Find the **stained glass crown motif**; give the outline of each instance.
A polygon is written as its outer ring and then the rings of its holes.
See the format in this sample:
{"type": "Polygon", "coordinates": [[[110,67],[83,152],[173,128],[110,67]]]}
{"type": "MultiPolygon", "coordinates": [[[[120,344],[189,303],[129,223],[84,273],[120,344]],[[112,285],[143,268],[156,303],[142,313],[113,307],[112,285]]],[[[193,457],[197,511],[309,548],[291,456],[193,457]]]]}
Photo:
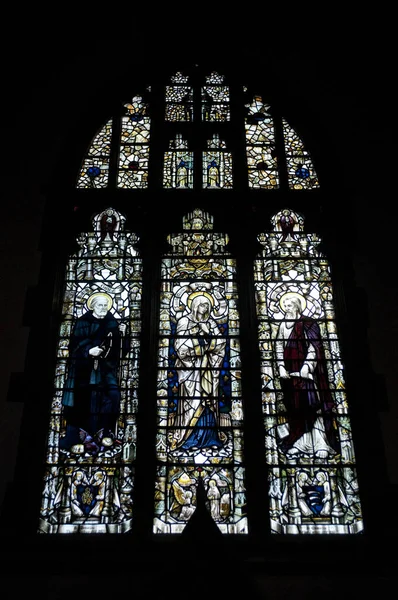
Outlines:
{"type": "Polygon", "coordinates": [[[175,75],[170,77],[170,81],[174,84],[187,83],[189,79],[189,76],[184,75],[182,72],[177,72],[175,75]]]}
{"type": "Polygon", "coordinates": [[[221,84],[223,83],[225,78],[224,76],[217,73],[217,72],[213,72],[209,75],[211,76],[206,76],[206,84],[221,84]]]}
{"type": "Polygon", "coordinates": [[[92,217],[92,223],[93,231],[81,233],[77,238],[77,242],[80,247],[79,255],[92,255],[95,249],[96,252],[111,254],[121,252],[137,255],[137,251],[133,245],[138,242],[139,238],[135,233],[125,230],[126,217],[111,206],[98,213],[95,213],[92,217]]]}
{"type": "Polygon", "coordinates": [[[213,230],[213,223],[214,219],[210,214],[205,212],[198,208],[183,217],[183,230],[201,230],[206,229],[213,230]]]}
{"type": "Polygon", "coordinates": [[[187,256],[209,256],[213,254],[226,253],[225,248],[229,241],[229,236],[225,233],[213,233],[213,216],[199,208],[197,208],[183,217],[183,232],[168,235],[167,240],[173,247],[173,253],[185,254],[187,256]]]}
{"type": "Polygon", "coordinates": [[[298,257],[306,255],[317,256],[323,259],[323,255],[317,248],[321,241],[320,237],[315,233],[304,233],[304,217],[288,208],[284,208],[270,218],[273,226],[273,231],[266,233],[260,233],[257,237],[258,241],[265,247],[265,253],[269,255],[274,254],[289,255],[298,257]]]}
{"type": "Polygon", "coordinates": [[[282,232],[289,231],[304,231],[304,217],[293,211],[291,209],[285,208],[280,211],[271,217],[271,222],[275,231],[282,232]]]}

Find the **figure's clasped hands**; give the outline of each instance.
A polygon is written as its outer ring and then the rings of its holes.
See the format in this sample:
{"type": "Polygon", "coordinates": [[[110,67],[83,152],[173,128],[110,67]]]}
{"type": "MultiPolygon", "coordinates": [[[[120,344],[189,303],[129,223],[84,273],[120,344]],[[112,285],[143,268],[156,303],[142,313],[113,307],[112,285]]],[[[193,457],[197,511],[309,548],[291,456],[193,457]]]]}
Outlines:
{"type": "Polygon", "coordinates": [[[104,349],[98,346],[97,346],[95,347],[94,347],[89,350],[89,354],[92,356],[96,357],[100,356],[104,349]]]}
{"type": "Polygon", "coordinates": [[[202,323],[202,322],[198,324],[200,329],[199,333],[204,333],[208,335],[210,332],[209,328],[207,323],[202,323]]]}

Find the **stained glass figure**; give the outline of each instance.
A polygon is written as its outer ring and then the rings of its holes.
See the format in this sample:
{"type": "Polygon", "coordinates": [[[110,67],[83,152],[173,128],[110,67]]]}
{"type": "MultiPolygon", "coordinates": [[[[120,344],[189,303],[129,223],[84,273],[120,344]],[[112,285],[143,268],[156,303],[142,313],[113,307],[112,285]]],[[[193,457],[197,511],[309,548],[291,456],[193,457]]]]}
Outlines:
{"type": "Polygon", "coordinates": [[[304,218],[290,209],[283,209],[272,218],[274,231],[257,236],[265,250],[255,262],[256,302],[259,326],[259,344],[261,357],[262,397],[265,431],[266,460],[270,467],[269,486],[271,528],[274,533],[357,533],[363,529],[349,411],[334,311],[333,288],[328,261],[317,247],[321,241],[317,235],[304,233],[304,218]]]}
{"type": "Polygon", "coordinates": [[[47,454],[47,465],[39,527],[40,533],[121,533],[131,529],[136,439],[136,421],[141,319],[141,260],[134,246],[139,238],[124,229],[125,217],[111,207],[93,217],[93,231],[81,234],[77,240],[80,249],[68,261],[61,323],[59,333],[54,394],[52,399],[47,454]]]}
{"type": "Polygon", "coordinates": [[[289,188],[297,190],[319,188],[319,183],[317,175],[315,171],[311,157],[300,138],[291,126],[287,123],[285,119],[282,119],[284,139],[286,159],[288,172],[289,188]]]}
{"type": "Polygon", "coordinates": [[[148,184],[148,169],[150,134],[150,127],[151,121],[149,115],[149,107],[140,96],[135,96],[130,103],[124,105],[126,113],[121,120],[121,138],[119,156],[118,188],[147,188],[148,184]]]}
{"type": "Polygon", "coordinates": [[[210,76],[206,77],[206,85],[201,88],[202,110],[202,121],[213,121],[222,122],[230,120],[230,95],[228,86],[222,85],[225,78],[214,71],[210,76]]]}
{"type": "Polygon", "coordinates": [[[210,513],[223,533],[247,533],[242,427],[243,419],[241,388],[238,298],[235,261],[225,249],[229,238],[224,234],[213,233],[213,221],[210,215],[197,208],[184,219],[184,233],[169,235],[168,240],[172,247],[170,254],[163,258],[159,345],[157,458],[159,463],[156,483],[154,533],[181,533],[196,507],[196,495],[199,478],[203,482],[210,513]]]}
{"type": "Polygon", "coordinates": [[[184,121],[188,122],[193,120],[193,90],[190,85],[186,85],[189,81],[189,77],[184,75],[180,72],[178,72],[170,78],[171,85],[166,86],[165,93],[165,100],[166,104],[165,113],[165,121],[184,121]]]}
{"type": "Polygon", "coordinates": [[[270,106],[264,103],[261,96],[254,96],[253,101],[246,105],[245,129],[246,133],[246,146],[249,187],[254,188],[275,189],[279,187],[279,179],[277,167],[277,160],[275,142],[275,131],[273,119],[269,111],[270,106]]]}
{"type": "Polygon", "coordinates": [[[78,188],[102,188],[107,187],[108,183],[109,165],[110,149],[112,133],[112,118],[96,135],[92,141],[88,150],[83,160],[76,186],[78,188]]]}
{"type": "Polygon", "coordinates": [[[231,153],[226,151],[226,143],[222,140],[218,134],[214,134],[212,139],[207,142],[208,151],[203,153],[203,187],[209,189],[232,188],[232,183],[233,179],[232,172],[232,157],[231,153]]]}
{"type": "Polygon", "coordinates": [[[170,141],[169,146],[169,151],[164,153],[163,188],[189,189],[193,187],[193,152],[188,150],[188,142],[184,140],[181,134],[177,134],[175,139],[170,141]]]}

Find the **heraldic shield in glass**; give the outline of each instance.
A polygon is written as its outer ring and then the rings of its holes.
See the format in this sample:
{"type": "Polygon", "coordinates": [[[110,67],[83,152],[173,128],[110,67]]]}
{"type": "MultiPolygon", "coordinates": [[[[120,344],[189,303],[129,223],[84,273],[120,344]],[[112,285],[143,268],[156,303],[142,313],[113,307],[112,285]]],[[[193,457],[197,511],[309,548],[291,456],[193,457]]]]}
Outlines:
{"type": "Polygon", "coordinates": [[[52,399],[39,533],[122,533],[131,529],[136,439],[136,420],[141,318],[142,269],[141,260],[134,246],[137,241],[136,235],[125,231],[125,217],[111,207],[93,217],[93,231],[81,234],[77,240],[78,250],[70,256],[67,266],[60,327],[58,340],[54,391],[52,399]]]}
{"type": "Polygon", "coordinates": [[[264,416],[266,459],[269,469],[269,494],[271,529],[273,533],[306,534],[354,534],[362,531],[363,527],[349,409],[335,318],[332,280],[328,261],[317,247],[321,241],[317,235],[304,233],[304,218],[286,208],[272,217],[273,231],[257,236],[264,249],[255,262],[255,281],[262,377],[262,403],[264,416]]]}
{"type": "Polygon", "coordinates": [[[169,235],[170,251],[162,260],[157,392],[158,420],[156,449],[158,463],[155,487],[155,506],[154,533],[181,533],[196,510],[199,484],[205,492],[207,509],[223,534],[246,534],[247,530],[242,428],[243,418],[241,384],[238,298],[235,261],[226,249],[228,238],[226,234],[213,233],[213,218],[198,208],[184,218],[183,233],[169,235]]]}

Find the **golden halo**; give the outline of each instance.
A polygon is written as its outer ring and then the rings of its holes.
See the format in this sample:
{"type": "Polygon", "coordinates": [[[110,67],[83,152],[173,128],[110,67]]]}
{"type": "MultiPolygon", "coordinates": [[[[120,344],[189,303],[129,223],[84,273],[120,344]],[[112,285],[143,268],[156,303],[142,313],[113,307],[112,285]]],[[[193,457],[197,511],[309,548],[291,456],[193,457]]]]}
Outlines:
{"type": "Polygon", "coordinates": [[[185,472],[179,477],[178,482],[181,486],[185,486],[194,484],[196,483],[195,479],[191,479],[185,472]]]}
{"type": "Polygon", "coordinates": [[[187,303],[188,308],[190,309],[192,304],[193,299],[199,296],[205,296],[210,302],[213,308],[214,306],[214,299],[208,292],[204,291],[197,291],[192,293],[188,296],[187,303]]]}
{"type": "Polygon", "coordinates": [[[102,292],[98,292],[93,294],[89,297],[87,301],[87,305],[90,311],[92,308],[92,303],[95,298],[100,297],[98,296],[105,297],[107,300],[107,310],[109,311],[112,306],[113,302],[112,298],[109,294],[102,292]]]}
{"type": "Polygon", "coordinates": [[[296,292],[287,292],[281,296],[279,302],[280,306],[284,313],[283,301],[286,299],[296,297],[294,298],[299,298],[301,306],[301,311],[303,312],[307,306],[307,302],[304,296],[296,292]]]}

